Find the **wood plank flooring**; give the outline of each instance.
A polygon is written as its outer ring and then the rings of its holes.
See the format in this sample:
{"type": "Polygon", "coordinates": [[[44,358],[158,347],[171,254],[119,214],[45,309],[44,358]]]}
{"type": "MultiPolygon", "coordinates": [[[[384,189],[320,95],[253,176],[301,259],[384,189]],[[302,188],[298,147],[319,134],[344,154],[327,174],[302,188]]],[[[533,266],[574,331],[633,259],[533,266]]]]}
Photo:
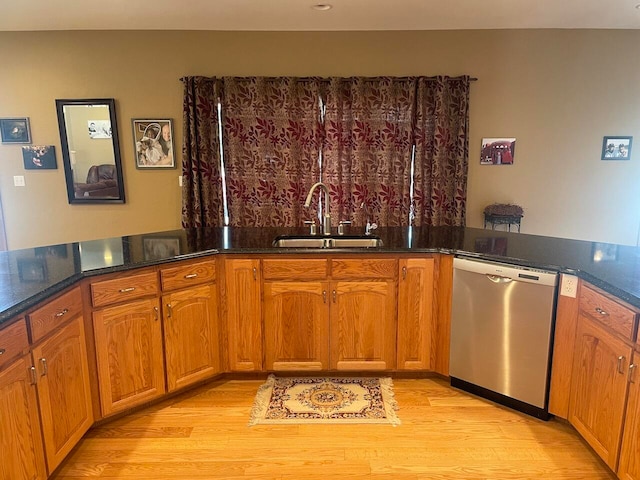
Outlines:
{"type": "Polygon", "coordinates": [[[255,393],[263,380],[219,380],[91,430],[63,464],[52,478],[58,480],[87,478],[152,480],[213,479],[300,480],[334,478],[353,480],[366,479],[428,480],[449,479],[532,479],[579,480],[614,479],[613,475],[570,426],[560,421],[543,422],[451,388],[446,380],[438,378],[393,380],[402,425],[325,425],[247,426],[255,393]]]}

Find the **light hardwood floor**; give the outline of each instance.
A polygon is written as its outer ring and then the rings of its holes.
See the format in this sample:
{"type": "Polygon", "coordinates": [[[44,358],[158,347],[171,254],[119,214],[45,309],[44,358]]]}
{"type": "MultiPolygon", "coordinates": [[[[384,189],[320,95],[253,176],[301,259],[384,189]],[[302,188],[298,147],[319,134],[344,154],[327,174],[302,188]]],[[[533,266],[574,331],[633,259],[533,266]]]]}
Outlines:
{"type": "Polygon", "coordinates": [[[615,478],[570,426],[560,421],[543,422],[451,388],[446,380],[438,378],[393,380],[402,425],[325,425],[247,426],[255,392],[263,380],[219,380],[91,430],[52,478],[59,480],[85,478],[160,480],[171,479],[248,479],[299,480],[331,478],[420,480],[455,479],[562,479],[589,480],[615,478]]]}

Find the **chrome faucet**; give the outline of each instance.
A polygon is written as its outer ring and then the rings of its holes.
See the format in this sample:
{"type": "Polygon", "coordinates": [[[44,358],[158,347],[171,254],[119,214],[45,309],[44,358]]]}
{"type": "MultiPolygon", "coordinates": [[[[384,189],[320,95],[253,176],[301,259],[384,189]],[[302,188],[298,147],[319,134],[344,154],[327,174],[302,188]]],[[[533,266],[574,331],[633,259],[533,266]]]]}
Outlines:
{"type": "Polygon", "coordinates": [[[323,189],[325,194],[324,201],[324,209],[322,223],[322,229],[324,235],[330,235],[331,233],[330,201],[330,196],[328,187],[322,182],[316,182],[311,188],[307,196],[304,205],[307,209],[310,205],[313,193],[319,187],[323,189]]]}
{"type": "Polygon", "coordinates": [[[363,201],[360,206],[361,209],[363,209],[366,218],[365,235],[369,236],[370,234],[371,236],[371,231],[377,228],[378,227],[376,223],[371,223],[370,213],[367,204],[363,201]]]}

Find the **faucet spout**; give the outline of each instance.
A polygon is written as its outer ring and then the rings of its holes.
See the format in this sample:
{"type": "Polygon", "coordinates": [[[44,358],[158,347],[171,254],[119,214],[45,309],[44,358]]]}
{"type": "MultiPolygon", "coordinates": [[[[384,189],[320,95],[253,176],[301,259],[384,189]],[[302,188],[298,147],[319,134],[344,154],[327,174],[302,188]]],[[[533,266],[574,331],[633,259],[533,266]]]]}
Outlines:
{"type": "Polygon", "coordinates": [[[321,188],[324,192],[324,208],[322,226],[323,224],[323,235],[330,235],[331,231],[330,203],[330,194],[327,185],[321,182],[316,182],[310,189],[305,201],[304,206],[308,208],[310,205],[313,194],[317,188],[321,188]]]}

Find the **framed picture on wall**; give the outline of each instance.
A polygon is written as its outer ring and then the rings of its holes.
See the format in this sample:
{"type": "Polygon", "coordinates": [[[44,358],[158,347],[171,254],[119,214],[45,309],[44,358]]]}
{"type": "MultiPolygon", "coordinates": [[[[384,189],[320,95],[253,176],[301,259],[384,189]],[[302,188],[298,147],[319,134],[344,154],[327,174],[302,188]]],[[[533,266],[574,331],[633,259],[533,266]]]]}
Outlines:
{"type": "Polygon", "coordinates": [[[483,138],[482,141],[480,165],[511,165],[514,163],[516,138],[483,138]]]}
{"type": "Polygon", "coordinates": [[[601,160],[630,160],[632,141],[633,137],[629,136],[605,136],[603,139],[601,160]]]}
{"type": "Polygon", "coordinates": [[[19,118],[0,118],[0,139],[3,144],[31,144],[31,136],[29,118],[25,117],[19,118]]]}
{"type": "Polygon", "coordinates": [[[30,170],[57,169],[57,164],[55,152],[55,148],[53,145],[43,146],[37,146],[23,146],[22,151],[24,168],[30,170]]]}
{"type": "Polygon", "coordinates": [[[172,119],[132,119],[136,167],[140,169],[148,169],[175,168],[175,156],[173,142],[172,119]]]}

